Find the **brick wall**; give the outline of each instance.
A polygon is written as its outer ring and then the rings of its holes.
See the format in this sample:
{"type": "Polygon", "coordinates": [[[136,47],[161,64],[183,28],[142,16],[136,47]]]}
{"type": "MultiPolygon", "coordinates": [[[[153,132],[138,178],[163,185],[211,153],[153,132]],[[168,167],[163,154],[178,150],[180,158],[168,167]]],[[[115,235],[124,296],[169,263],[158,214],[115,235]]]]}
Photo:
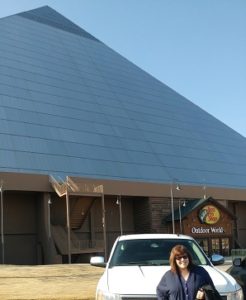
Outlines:
{"type": "Polygon", "coordinates": [[[151,228],[153,233],[168,233],[167,225],[163,221],[163,220],[171,211],[171,207],[170,198],[149,198],[150,207],[151,215],[151,228]]]}

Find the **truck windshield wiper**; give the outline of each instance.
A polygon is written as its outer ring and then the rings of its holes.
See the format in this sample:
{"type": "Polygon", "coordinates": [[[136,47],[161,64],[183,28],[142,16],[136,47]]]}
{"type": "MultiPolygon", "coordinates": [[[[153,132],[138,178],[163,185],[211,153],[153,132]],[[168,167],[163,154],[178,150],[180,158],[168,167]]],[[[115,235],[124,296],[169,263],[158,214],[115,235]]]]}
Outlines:
{"type": "Polygon", "coordinates": [[[156,262],[146,262],[138,264],[140,266],[155,266],[164,265],[164,263],[156,262]]]}
{"type": "Polygon", "coordinates": [[[153,262],[149,261],[145,262],[136,262],[133,261],[129,262],[116,264],[113,266],[127,266],[131,265],[140,266],[155,266],[164,265],[164,262],[153,262]]]}

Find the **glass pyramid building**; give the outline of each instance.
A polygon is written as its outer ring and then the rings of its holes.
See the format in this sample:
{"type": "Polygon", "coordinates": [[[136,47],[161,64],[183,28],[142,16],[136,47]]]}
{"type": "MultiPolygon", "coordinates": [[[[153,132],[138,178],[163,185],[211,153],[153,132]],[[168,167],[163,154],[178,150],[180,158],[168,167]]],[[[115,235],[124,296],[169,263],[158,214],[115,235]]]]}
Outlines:
{"type": "Polygon", "coordinates": [[[0,19],[0,132],[1,136],[0,153],[0,172],[51,175],[62,177],[71,176],[83,178],[155,183],[170,183],[174,180],[187,185],[203,185],[220,187],[246,188],[246,139],[242,136],[200,108],[111,49],[94,37],[46,5],[40,8],[0,19]]]}

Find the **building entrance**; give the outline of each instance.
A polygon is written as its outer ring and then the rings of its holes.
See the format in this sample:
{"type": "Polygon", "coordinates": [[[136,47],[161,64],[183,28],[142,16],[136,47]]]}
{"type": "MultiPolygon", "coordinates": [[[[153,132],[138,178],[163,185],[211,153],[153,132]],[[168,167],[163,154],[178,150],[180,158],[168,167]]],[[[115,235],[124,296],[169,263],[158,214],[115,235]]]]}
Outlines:
{"type": "Polygon", "coordinates": [[[199,244],[203,249],[205,253],[209,256],[210,256],[213,254],[220,254],[224,256],[230,256],[230,238],[228,237],[222,237],[224,238],[218,237],[214,237],[212,238],[204,238],[196,239],[199,244]]]}
{"type": "MultiPolygon", "coordinates": [[[[230,252],[233,245],[233,236],[232,231],[235,217],[225,206],[210,197],[208,199],[192,200],[187,200],[185,207],[180,206],[178,210],[174,211],[175,227],[175,232],[179,232],[193,237],[200,245],[208,256],[215,254],[219,254],[225,256],[230,256],[230,252]]],[[[169,231],[170,233],[172,223],[170,221],[169,226],[169,231]]],[[[168,216],[166,221],[173,220],[168,216]]]]}

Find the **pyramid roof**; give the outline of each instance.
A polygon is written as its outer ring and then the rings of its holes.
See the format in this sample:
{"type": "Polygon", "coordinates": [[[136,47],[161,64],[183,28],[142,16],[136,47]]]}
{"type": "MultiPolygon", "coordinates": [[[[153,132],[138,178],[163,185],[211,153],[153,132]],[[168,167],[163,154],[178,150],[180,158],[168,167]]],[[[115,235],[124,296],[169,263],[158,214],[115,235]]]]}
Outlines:
{"type": "Polygon", "coordinates": [[[184,97],[150,75],[114,51],[84,30],[49,7],[47,6],[0,19],[0,133],[1,137],[0,152],[0,172],[8,172],[53,175],[63,178],[67,176],[140,182],[169,183],[176,181],[185,184],[240,188],[246,187],[246,142],[245,138],[184,97]]]}

